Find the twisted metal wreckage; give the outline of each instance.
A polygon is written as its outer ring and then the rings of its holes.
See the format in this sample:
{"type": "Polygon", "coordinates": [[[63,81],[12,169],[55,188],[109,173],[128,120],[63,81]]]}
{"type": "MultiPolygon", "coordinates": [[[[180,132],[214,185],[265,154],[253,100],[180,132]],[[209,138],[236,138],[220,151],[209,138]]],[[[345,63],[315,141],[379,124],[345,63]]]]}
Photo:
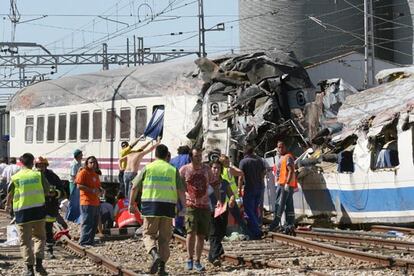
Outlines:
{"type": "Polygon", "coordinates": [[[241,151],[244,145],[249,144],[255,145],[258,155],[262,156],[267,152],[275,148],[276,142],[280,139],[285,140],[293,151],[299,155],[308,147],[312,145],[330,145],[325,136],[342,130],[342,124],[337,122],[337,116],[339,109],[346,97],[359,92],[351,86],[340,79],[327,80],[320,83],[321,89],[319,93],[312,83],[306,71],[292,53],[276,52],[261,52],[253,54],[220,59],[212,61],[206,58],[196,59],[204,84],[193,112],[199,114],[194,128],[188,133],[187,137],[194,140],[196,146],[203,146],[208,151],[213,152],[217,149],[236,150],[241,151]]]}
{"type": "MultiPolygon", "coordinates": [[[[248,143],[254,145],[259,156],[269,157],[279,139],[284,140],[291,151],[297,156],[298,176],[301,186],[294,196],[296,215],[311,216],[322,214],[335,217],[337,223],[363,223],[378,222],[409,223],[414,222],[414,203],[408,198],[414,195],[414,182],[411,176],[414,152],[413,147],[412,108],[414,101],[412,68],[402,68],[380,72],[378,76],[379,86],[360,92],[341,79],[326,80],[319,83],[320,91],[314,87],[305,70],[292,53],[272,52],[261,52],[213,60],[201,58],[196,61],[204,81],[197,103],[193,111],[198,117],[195,127],[186,136],[194,140],[196,146],[202,146],[211,155],[224,150],[236,161],[244,145],[248,143]],[[412,150],[401,150],[404,145],[412,150]]],[[[267,185],[269,190],[265,203],[272,209],[272,185],[267,185]]],[[[276,162],[275,157],[266,159],[270,167],[276,162]]]]}

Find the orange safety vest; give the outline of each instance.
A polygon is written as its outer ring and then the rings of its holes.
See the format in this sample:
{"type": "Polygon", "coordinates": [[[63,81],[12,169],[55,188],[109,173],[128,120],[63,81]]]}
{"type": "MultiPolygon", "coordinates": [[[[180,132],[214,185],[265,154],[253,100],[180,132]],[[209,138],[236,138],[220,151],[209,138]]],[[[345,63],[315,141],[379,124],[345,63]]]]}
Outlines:
{"type": "Polygon", "coordinates": [[[128,201],[125,199],[119,199],[117,203],[118,210],[119,210],[116,217],[115,218],[116,223],[118,226],[120,228],[131,225],[138,225],[136,224],[142,225],[143,221],[139,212],[134,214],[129,213],[128,208],[128,201]]]}
{"type": "MultiPolygon", "coordinates": [[[[287,179],[288,174],[287,165],[288,158],[290,158],[294,159],[293,155],[289,153],[282,155],[280,160],[281,164],[279,178],[277,183],[283,186],[287,179]]],[[[295,172],[293,170],[293,175],[291,178],[290,182],[288,183],[290,187],[297,188],[297,180],[295,172]]]]}

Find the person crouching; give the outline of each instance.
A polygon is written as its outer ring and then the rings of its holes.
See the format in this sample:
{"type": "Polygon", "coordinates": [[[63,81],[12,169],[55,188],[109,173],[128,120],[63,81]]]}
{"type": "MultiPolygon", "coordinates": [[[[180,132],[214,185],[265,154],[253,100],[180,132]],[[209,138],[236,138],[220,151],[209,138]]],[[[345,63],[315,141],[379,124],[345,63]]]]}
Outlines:
{"type": "MultiPolygon", "coordinates": [[[[129,203],[129,199],[124,196],[126,195],[122,192],[119,192],[117,198],[117,202],[115,206],[114,212],[115,222],[117,227],[120,228],[132,226],[138,226],[142,225],[143,221],[141,217],[140,211],[136,211],[135,213],[130,213],[128,210],[130,204],[129,203]]],[[[133,204],[137,205],[136,204],[135,201],[133,204]]]]}

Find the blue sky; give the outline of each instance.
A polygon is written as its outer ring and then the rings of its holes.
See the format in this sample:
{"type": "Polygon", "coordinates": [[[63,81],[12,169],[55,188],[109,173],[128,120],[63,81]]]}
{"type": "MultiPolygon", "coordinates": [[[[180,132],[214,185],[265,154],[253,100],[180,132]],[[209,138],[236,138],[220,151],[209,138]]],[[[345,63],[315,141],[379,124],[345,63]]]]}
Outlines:
{"type": "MultiPolygon", "coordinates": [[[[44,45],[54,54],[65,53],[100,52],[102,48],[102,42],[108,42],[109,52],[126,52],[126,38],[129,37],[131,42],[133,35],[144,37],[144,47],[149,47],[156,51],[169,51],[173,49],[183,49],[187,51],[198,51],[198,37],[196,36],[198,28],[198,10],[196,1],[192,0],[83,0],[58,1],[54,0],[35,1],[31,0],[17,0],[17,6],[21,16],[19,25],[17,24],[15,41],[34,42],[44,45]],[[170,33],[177,33],[181,31],[185,34],[171,36],[170,33]],[[165,9],[171,2],[170,9],[165,9]],[[107,41],[108,37],[117,36],[107,41]],[[152,23],[144,24],[150,21],[153,16],[152,23]],[[164,10],[163,14],[156,16],[164,10]],[[118,23],[109,20],[120,21],[118,23]],[[111,20],[101,19],[106,18],[111,20]]],[[[206,36],[207,52],[210,56],[230,52],[233,48],[236,52],[239,47],[238,0],[204,0],[205,16],[205,27],[209,28],[221,22],[236,21],[225,24],[226,30],[219,32],[209,32],[206,36]]],[[[0,12],[1,16],[0,33],[2,41],[11,41],[11,24],[8,18],[10,1],[2,0],[0,4],[0,12]]],[[[101,66],[78,66],[74,68],[66,66],[60,66],[58,75],[79,73],[100,70],[101,66]]],[[[0,74],[1,78],[14,72],[9,69],[0,68],[0,74]]],[[[27,50],[21,49],[19,54],[32,54],[41,53],[37,50],[27,50]]],[[[42,68],[37,69],[43,72],[42,68]]]]}

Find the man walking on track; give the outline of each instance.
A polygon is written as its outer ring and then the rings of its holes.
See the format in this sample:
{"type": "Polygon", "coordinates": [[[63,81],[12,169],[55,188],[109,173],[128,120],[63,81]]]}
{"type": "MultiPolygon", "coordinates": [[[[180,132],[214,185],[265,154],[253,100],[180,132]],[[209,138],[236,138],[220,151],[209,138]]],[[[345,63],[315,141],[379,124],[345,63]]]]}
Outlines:
{"type": "MultiPolygon", "coordinates": [[[[34,156],[28,152],[19,157],[23,167],[19,172],[12,176],[9,199],[13,196],[13,209],[19,234],[20,246],[21,253],[26,267],[26,269],[23,275],[28,276],[35,276],[33,268],[36,260],[36,265],[35,270],[42,275],[48,275],[42,264],[44,257],[44,250],[46,238],[45,221],[46,214],[45,205],[45,196],[49,191],[49,186],[46,180],[42,177],[40,172],[32,170],[34,163],[34,156]],[[34,253],[32,246],[32,237],[34,240],[34,253]]],[[[5,208],[9,210],[11,202],[8,200],[5,208]]]]}
{"type": "MultiPolygon", "coordinates": [[[[167,275],[165,269],[165,265],[168,260],[170,255],[169,246],[169,242],[172,236],[172,221],[175,216],[175,208],[179,197],[183,204],[185,201],[185,190],[177,170],[166,161],[169,152],[167,147],[160,143],[155,150],[155,154],[156,160],[146,166],[142,171],[138,177],[134,178],[130,198],[130,203],[134,202],[139,193],[141,198],[142,215],[144,219],[143,226],[143,238],[145,247],[147,251],[152,257],[152,262],[150,266],[149,273],[154,274],[158,272],[161,275],[167,275]]],[[[129,204],[129,211],[132,213],[137,212],[135,204],[129,204]]]]}

